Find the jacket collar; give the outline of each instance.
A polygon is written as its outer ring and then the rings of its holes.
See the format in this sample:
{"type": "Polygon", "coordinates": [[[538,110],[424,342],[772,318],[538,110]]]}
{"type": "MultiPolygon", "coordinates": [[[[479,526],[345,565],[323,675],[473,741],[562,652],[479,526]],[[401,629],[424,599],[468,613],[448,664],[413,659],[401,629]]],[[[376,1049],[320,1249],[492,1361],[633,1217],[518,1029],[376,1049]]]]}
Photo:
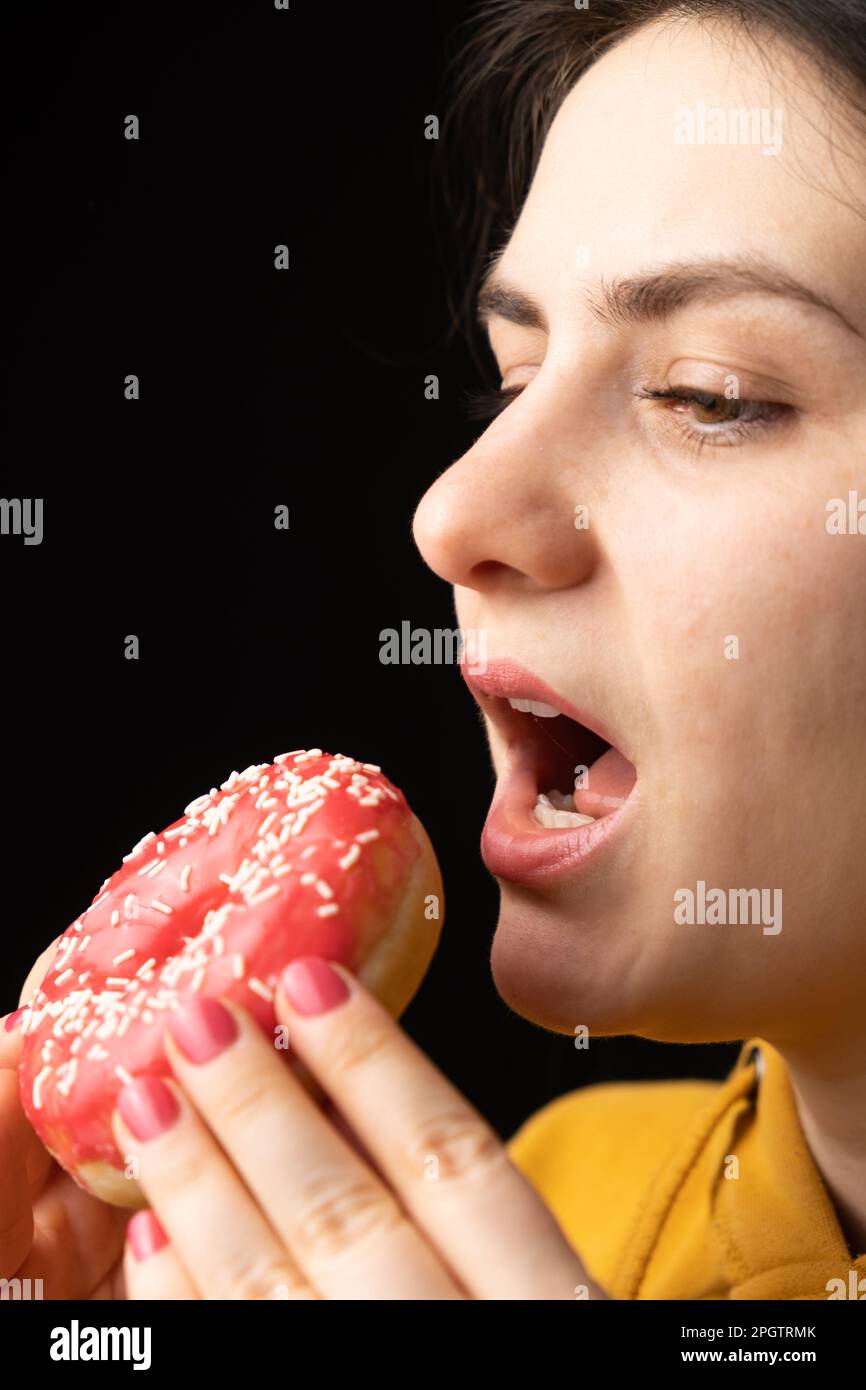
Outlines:
{"type": "Polygon", "coordinates": [[[709,1149],[707,1171],[712,1228],[708,1236],[721,1251],[733,1299],[827,1299],[829,1280],[839,1279],[847,1289],[866,1275],[866,1252],[855,1259],[849,1250],[827,1190],[807,1146],[798,1117],[794,1095],[784,1060],[772,1045],[757,1037],[744,1042],[732,1072],[707,1105],[703,1106],[664,1163],[652,1197],[645,1204],[616,1281],[615,1297],[637,1299],[663,1225],[687,1176],[709,1149]],[[722,1140],[722,1151],[737,1156],[740,1176],[728,1180],[712,1156],[722,1140]]]}

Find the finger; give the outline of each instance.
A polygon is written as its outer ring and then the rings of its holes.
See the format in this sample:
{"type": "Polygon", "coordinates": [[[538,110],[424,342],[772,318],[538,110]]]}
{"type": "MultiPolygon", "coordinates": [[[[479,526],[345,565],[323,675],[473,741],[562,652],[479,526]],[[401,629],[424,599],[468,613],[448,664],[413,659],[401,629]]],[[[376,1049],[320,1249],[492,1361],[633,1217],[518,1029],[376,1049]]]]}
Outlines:
{"type": "Polygon", "coordinates": [[[42,1278],[44,1282],[44,1297],[53,1299],[90,1297],[121,1257],[128,1210],[110,1206],[83,1190],[67,1173],[55,1166],[47,1186],[33,1205],[33,1237],[31,1247],[20,1273],[22,1277],[42,1278]]]}
{"type": "MultiPolygon", "coordinates": [[[[6,1018],[5,1025],[0,1025],[0,1072],[6,1070],[16,1081],[4,1091],[5,1100],[0,1106],[0,1116],[11,1113],[10,1107],[16,1109],[24,1123],[24,1163],[30,1197],[34,1199],[43,1188],[53,1165],[53,1159],[27,1121],[20,1103],[20,1094],[18,1089],[17,1068],[22,1045],[21,1020],[27,1013],[23,1010],[17,1010],[6,1018]],[[11,1027],[6,1027],[11,1022],[11,1027]]],[[[0,1199],[0,1211],[4,1210],[0,1199]]]]}
{"type": "Polygon", "coordinates": [[[135,1213],[128,1223],[124,1256],[124,1271],[127,1299],[132,1300],[196,1300],[199,1296],[158,1218],[151,1210],[142,1210],[135,1213]]]}
{"type": "Polygon", "coordinates": [[[276,1002],[278,1019],[288,1025],[292,1048],[318,1079],[370,1152],[409,1213],[472,1296],[487,1299],[573,1299],[576,1284],[592,1284],[547,1207],[511,1161],[498,1135],[350,973],[315,957],[293,961],[284,973],[276,1002]]]}
{"type": "Polygon", "coordinates": [[[120,1152],[138,1157],[140,1182],[185,1269],[204,1299],[268,1299],[277,1296],[274,1291],[286,1287],[300,1292],[303,1279],[218,1144],[177,1085],[154,1077],[136,1079],[121,1091],[112,1124],[120,1152]]]}
{"type": "Polygon", "coordinates": [[[26,1165],[31,1131],[21,1108],[17,1074],[10,1070],[0,1070],[0,1277],[12,1277],[23,1262],[30,1248],[33,1234],[32,1200],[26,1165]]]}
{"type": "Polygon", "coordinates": [[[445,1299],[462,1297],[458,1287],[387,1188],[330,1123],[247,1012],[218,1000],[196,997],[171,1016],[165,1045],[173,1070],[314,1288],[326,1299],[445,1299]]]}

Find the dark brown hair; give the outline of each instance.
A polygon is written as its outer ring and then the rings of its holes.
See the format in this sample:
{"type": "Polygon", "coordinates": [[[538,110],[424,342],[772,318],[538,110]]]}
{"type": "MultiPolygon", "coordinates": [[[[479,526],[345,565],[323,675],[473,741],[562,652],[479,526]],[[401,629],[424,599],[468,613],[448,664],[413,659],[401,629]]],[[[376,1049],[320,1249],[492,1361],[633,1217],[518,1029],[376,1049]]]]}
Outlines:
{"type": "Polygon", "coordinates": [[[866,0],[589,0],[588,8],[578,9],[573,0],[478,0],[452,38],[455,46],[446,76],[437,167],[449,242],[456,240],[456,281],[449,298],[454,329],[465,333],[477,362],[479,342],[470,313],[482,275],[510,233],[529,188],[547,132],[559,108],[579,77],[606,51],[644,25],[662,19],[726,20],[760,47],[769,29],[811,60],[828,88],[841,94],[854,113],[866,118],[866,0]]]}

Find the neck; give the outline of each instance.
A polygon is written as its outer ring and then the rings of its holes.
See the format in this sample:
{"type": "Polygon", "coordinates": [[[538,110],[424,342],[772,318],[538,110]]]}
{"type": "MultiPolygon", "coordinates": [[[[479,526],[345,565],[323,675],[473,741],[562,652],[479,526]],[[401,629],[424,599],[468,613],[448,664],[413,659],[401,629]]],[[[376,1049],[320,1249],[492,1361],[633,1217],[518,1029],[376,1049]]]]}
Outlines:
{"type": "Polygon", "coordinates": [[[799,1118],[807,1144],[836,1210],[842,1232],[855,1258],[866,1252],[866,1046],[840,1047],[838,1037],[803,1051],[796,1047],[779,1047],[791,1080],[799,1118]]]}

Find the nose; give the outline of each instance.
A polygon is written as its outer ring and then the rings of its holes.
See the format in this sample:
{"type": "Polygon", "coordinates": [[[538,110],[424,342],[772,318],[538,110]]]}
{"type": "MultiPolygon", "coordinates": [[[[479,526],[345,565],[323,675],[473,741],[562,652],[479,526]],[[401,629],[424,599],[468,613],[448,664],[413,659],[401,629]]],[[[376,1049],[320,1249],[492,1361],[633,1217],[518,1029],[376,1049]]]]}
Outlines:
{"type": "Polygon", "coordinates": [[[596,551],[585,471],[573,458],[563,458],[564,443],[552,423],[539,419],[539,404],[521,396],[492,424],[471,449],[434,482],[418,505],[413,524],[414,539],[427,565],[448,583],[487,592],[497,589],[558,590],[585,582],[596,564],[596,551]]]}

